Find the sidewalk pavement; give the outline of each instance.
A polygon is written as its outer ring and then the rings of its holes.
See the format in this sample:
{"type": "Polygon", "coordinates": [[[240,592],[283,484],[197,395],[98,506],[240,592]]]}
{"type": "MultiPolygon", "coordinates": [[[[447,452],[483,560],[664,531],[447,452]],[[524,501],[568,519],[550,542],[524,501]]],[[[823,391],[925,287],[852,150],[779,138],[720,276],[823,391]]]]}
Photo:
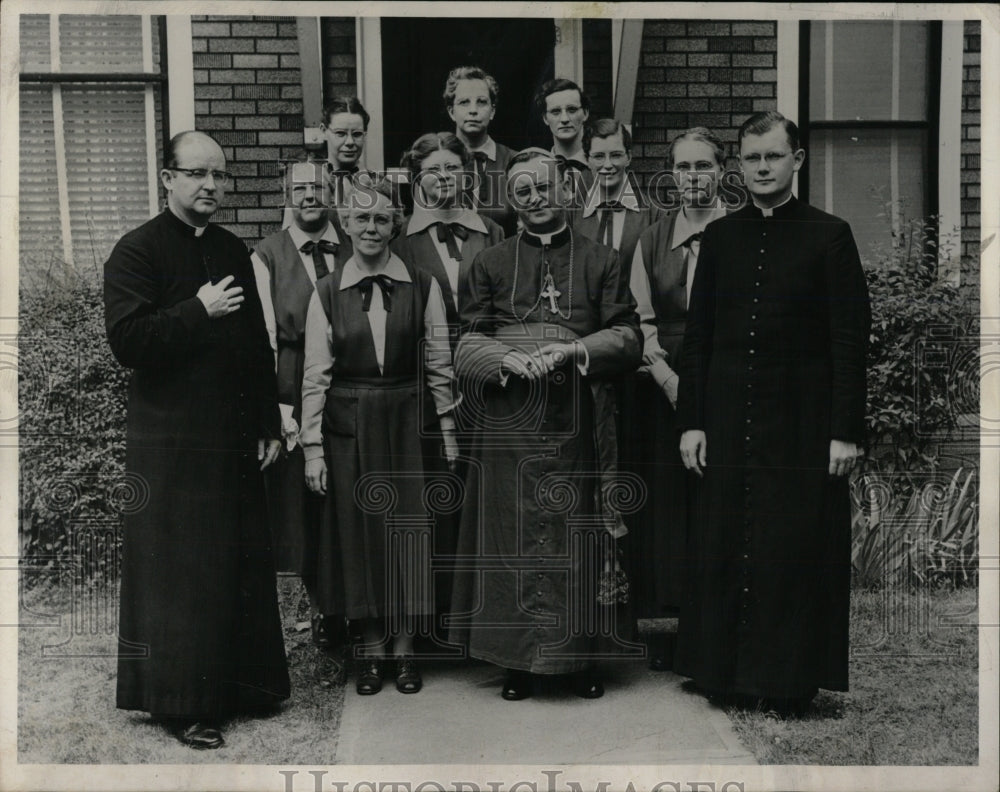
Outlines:
{"type": "Polygon", "coordinates": [[[507,702],[500,697],[503,673],[498,667],[476,661],[429,661],[422,665],[425,686],[419,694],[403,695],[396,691],[393,678],[387,678],[379,695],[359,697],[349,679],[340,728],[337,764],[687,764],[692,765],[757,764],[751,753],[741,745],[726,714],[699,694],[682,687],[683,679],[669,672],[651,672],[643,659],[604,662],[606,695],[598,700],[577,699],[566,685],[551,684],[551,689],[520,702],[507,702]]]}

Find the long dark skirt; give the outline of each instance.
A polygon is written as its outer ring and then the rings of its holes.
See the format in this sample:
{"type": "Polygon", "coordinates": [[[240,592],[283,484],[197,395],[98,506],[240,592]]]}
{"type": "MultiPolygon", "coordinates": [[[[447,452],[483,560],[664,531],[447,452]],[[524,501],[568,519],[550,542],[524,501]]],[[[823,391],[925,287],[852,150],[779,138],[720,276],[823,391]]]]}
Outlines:
{"type": "MultiPolygon", "coordinates": [[[[336,383],[328,390],[324,415],[324,442],[328,472],[328,496],[320,533],[318,583],[321,608],[336,607],[342,594],[344,613],[349,619],[388,618],[393,631],[404,617],[424,616],[433,613],[433,591],[431,565],[433,521],[424,503],[425,493],[420,403],[417,383],[336,383]]],[[[423,632],[427,626],[420,623],[409,627],[423,632]]]]}

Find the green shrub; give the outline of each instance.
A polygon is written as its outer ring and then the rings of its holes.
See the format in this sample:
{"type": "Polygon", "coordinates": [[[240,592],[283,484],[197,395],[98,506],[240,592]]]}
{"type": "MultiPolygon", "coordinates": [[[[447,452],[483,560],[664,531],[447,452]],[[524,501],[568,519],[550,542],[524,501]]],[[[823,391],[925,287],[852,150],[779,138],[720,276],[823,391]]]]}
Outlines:
{"type": "Polygon", "coordinates": [[[865,469],[887,472],[934,469],[937,460],[933,447],[943,434],[956,428],[964,413],[979,413],[978,316],[958,288],[938,277],[938,246],[932,234],[936,219],[906,223],[891,246],[872,249],[865,268],[871,297],[872,325],[869,350],[867,424],[870,451],[865,469]]]}
{"type": "Polygon", "coordinates": [[[75,577],[116,576],[122,508],[127,508],[129,481],[124,477],[125,395],[128,372],[114,360],[105,336],[102,288],[100,279],[64,276],[44,278],[21,291],[19,316],[20,502],[22,556],[26,563],[60,574],[75,569],[75,577]]]}

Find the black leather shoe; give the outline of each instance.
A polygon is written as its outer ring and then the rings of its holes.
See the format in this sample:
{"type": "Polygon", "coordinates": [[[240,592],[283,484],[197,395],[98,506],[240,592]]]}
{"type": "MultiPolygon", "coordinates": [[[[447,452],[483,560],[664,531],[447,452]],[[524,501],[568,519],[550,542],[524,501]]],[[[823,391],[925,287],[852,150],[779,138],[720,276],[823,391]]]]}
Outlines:
{"type": "Polygon", "coordinates": [[[176,729],[175,735],[182,744],[197,750],[203,750],[218,749],[224,745],[224,740],[220,730],[216,727],[202,722],[196,722],[186,726],[181,726],[176,729]]]}
{"type": "Polygon", "coordinates": [[[359,673],[356,683],[356,692],[360,695],[373,695],[379,692],[382,687],[383,671],[383,662],[381,658],[367,658],[362,661],[359,673]]]}
{"type": "Polygon", "coordinates": [[[604,696],[604,688],[602,679],[595,669],[588,669],[574,674],[573,679],[573,692],[579,697],[587,699],[596,699],[604,696]]]}
{"type": "Polygon", "coordinates": [[[532,675],[528,672],[513,670],[508,670],[505,679],[501,695],[504,700],[511,701],[517,701],[526,699],[530,697],[532,692],[532,675]]]}
{"type": "Polygon", "coordinates": [[[422,678],[413,656],[406,655],[397,657],[396,682],[396,689],[401,693],[410,694],[419,692],[422,688],[422,678]]]}

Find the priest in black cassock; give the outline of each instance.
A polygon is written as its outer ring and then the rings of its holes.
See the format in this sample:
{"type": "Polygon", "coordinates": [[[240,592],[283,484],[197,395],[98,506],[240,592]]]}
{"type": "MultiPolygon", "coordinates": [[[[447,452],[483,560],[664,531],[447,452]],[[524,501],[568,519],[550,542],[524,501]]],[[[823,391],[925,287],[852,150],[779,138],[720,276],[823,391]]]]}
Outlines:
{"type": "Polygon", "coordinates": [[[168,194],[166,211],[121,238],[106,264],[104,277],[106,326],[109,343],[118,361],[133,370],[128,395],[126,471],[142,480],[149,496],[142,508],[125,516],[121,578],[117,707],[145,711],[165,720],[183,743],[199,750],[222,746],[221,721],[238,712],[267,710],[289,696],[289,682],[275,587],[275,575],[261,472],[278,456],[280,426],[274,363],[247,249],[236,236],[208,221],[218,208],[229,179],[222,150],[210,136],[194,131],[177,134],[165,148],[161,180],[168,194]]]}
{"type": "Polygon", "coordinates": [[[603,694],[603,684],[592,659],[601,611],[597,604],[596,580],[600,565],[598,547],[606,547],[607,531],[601,520],[599,453],[591,383],[637,367],[642,353],[636,309],[615,251],[579,235],[566,224],[562,203],[566,183],[563,166],[543,149],[528,149],[512,157],[508,170],[508,193],[524,227],[520,234],[476,255],[469,274],[469,287],[459,302],[462,328],[455,364],[468,414],[477,421],[460,529],[450,637],[465,644],[472,656],[495,664],[508,671],[501,695],[511,701],[531,695],[534,674],[573,674],[574,691],[582,697],[595,698],[603,694]]]}
{"type": "Polygon", "coordinates": [[[865,427],[866,349],[870,325],[870,306],[865,277],[849,224],[797,200],[792,194],[793,176],[804,160],[796,126],[775,111],[751,116],[739,131],[741,165],[751,201],[743,208],[706,226],[692,287],[680,367],[677,425],[683,432],[679,446],[685,466],[700,476],[692,518],[690,557],[694,560],[681,608],[675,671],[692,678],[700,689],[752,707],[759,703],[786,712],[801,712],[819,689],[847,690],[851,517],[847,476],[859,456],[865,427]]]}

